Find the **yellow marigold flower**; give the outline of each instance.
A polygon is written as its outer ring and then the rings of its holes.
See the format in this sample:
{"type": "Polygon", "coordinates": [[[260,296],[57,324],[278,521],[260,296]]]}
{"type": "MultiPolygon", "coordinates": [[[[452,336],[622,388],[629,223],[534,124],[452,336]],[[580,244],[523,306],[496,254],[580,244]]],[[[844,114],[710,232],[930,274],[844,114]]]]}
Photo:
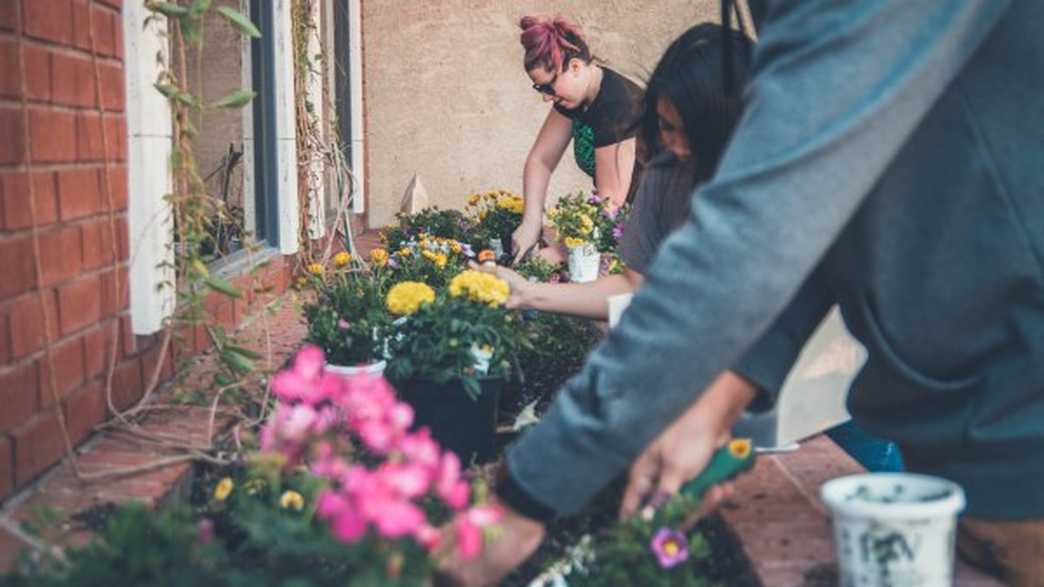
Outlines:
{"type": "Polygon", "coordinates": [[[569,248],[573,248],[578,247],[585,245],[587,241],[583,239],[572,237],[566,237],[564,240],[564,244],[569,248]]]}
{"type": "Polygon", "coordinates": [[[338,268],[342,268],[347,266],[351,262],[352,258],[351,254],[347,252],[342,251],[334,255],[333,259],[334,265],[338,268]]]}
{"type": "Polygon", "coordinates": [[[585,234],[591,233],[594,227],[594,224],[592,220],[589,216],[585,214],[581,214],[579,218],[582,232],[585,234]]]}
{"type": "Polygon", "coordinates": [[[475,205],[479,202],[481,197],[479,194],[475,193],[470,195],[467,200],[468,205],[474,206],[475,205]]]}
{"type": "Polygon", "coordinates": [[[214,499],[221,501],[226,500],[232,492],[234,488],[234,481],[229,477],[224,477],[217,485],[214,490],[213,495],[214,499]]]}
{"type": "Polygon", "coordinates": [[[510,287],[506,282],[491,274],[469,270],[459,274],[452,279],[449,286],[449,294],[454,297],[465,297],[472,301],[487,304],[494,307],[501,305],[506,302],[510,294],[510,287]]]}
{"type": "Polygon", "coordinates": [[[440,268],[444,268],[448,261],[447,255],[443,253],[437,253],[434,260],[435,264],[440,268]]]}
{"type": "Polygon", "coordinates": [[[399,255],[403,257],[407,257],[412,255],[412,251],[410,248],[406,247],[402,247],[397,253],[399,255]]]}
{"type": "Polygon", "coordinates": [[[480,221],[484,220],[488,214],[488,212],[484,210],[483,211],[479,213],[479,217],[480,221]]]}
{"type": "Polygon", "coordinates": [[[285,509],[292,509],[296,511],[301,511],[304,507],[305,503],[302,495],[295,491],[289,490],[284,492],[280,498],[280,506],[285,509]]]}
{"type": "Polygon", "coordinates": [[[463,249],[462,245],[457,241],[454,240],[449,242],[449,246],[451,251],[455,254],[460,254],[463,249]]]}
{"type": "Polygon", "coordinates": [[[386,265],[389,257],[388,252],[384,249],[378,248],[371,251],[370,256],[371,262],[378,267],[382,267],[386,265]]]}
{"type": "Polygon", "coordinates": [[[298,287],[305,287],[308,283],[306,278],[302,277],[298,277],[296,280],[296,283],[298,287]]]}
{"type": "Polygon", "coordinates": [[[396,315],[404,316],[415,313],[422,304],[434,302],[435,298],[435,291],[429,286],[421,282],[404,281],[393,286],[387,295],[385,304],[388,311],[396,315]]]}
{"type": "Polygon", "coordinates": [[[324,268],[322,264],[318,263],[311,263],[306,266],[306,271],[310,274],[317,276],[322,276],[324,272],[324,268]]]}

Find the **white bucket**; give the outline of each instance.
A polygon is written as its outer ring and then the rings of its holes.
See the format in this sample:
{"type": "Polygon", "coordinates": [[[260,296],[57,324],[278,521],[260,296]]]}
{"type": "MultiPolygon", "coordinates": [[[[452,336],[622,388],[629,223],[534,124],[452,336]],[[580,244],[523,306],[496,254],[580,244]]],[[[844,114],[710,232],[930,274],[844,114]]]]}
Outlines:
{"type": "Polygon", "coordinates": [[[601,255],[592,244],[588,243],[577,247],[571,247],[569,250],[568,261],[568,269],[571,282],[581,283],[594,281],[599,277],[600,261],[601,255]]]}
{"type": "Polygon", "coordinates": [[[965,496],[960,486],[947,480],[931,476],[903,473],[877,473],[846,476],[826,482],[821,489],[821,497],[832,513],[842,587],[949,587],[953,585],[953,577],[957,516],[965,507],[965,496]]]}
{"type": "Polygon", "coordinates": [[[382,375],[387,365],[386,361],[382,360],[376,362],[363,365],[353,366],[347,366],[328,364],[324,367],[326,371],[344,376],[369,375],[382,375]]]}

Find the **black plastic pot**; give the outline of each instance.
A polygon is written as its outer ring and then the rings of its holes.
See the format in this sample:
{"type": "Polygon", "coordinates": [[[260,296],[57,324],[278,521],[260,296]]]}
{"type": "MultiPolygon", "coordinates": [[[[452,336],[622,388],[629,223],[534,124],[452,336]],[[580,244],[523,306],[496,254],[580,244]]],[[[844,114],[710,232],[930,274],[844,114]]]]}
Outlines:
{"type": "Polygon", "coordinates": [[[480,379],[482,394],[474,400],[467,394],[461,381],[456,379],[441,384],[428,380],[408,380],[399,386],[399,396],[412,406],[415,412],[414,427],[427,426],[441,446],[456,453],[464,465],[489,462],[496,457],[496,421],[499,399],[506,382],[504,377],[480,379]]]}

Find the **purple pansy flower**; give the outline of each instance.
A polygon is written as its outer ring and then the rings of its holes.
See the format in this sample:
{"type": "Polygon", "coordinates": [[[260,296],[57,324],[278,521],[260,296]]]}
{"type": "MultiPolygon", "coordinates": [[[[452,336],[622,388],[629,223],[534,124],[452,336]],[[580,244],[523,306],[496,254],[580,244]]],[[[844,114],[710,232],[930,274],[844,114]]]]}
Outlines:
{"type": "Polygon", "coordinates": [[[652,539],[650,547],[656,556],[661,568],[669,569],[687,560],[689,553],[686,536],[678,531],[664,527],[659,529],[652,539]]]}

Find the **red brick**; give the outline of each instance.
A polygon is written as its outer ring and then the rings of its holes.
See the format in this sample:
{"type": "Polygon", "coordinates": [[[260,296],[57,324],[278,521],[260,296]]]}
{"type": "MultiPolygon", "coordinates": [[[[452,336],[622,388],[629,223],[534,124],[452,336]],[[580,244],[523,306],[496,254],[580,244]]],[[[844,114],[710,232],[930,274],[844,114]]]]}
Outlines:
{"type": "Polygon", "coordinates": [[[24,14],[25,30],[27,35],[63,44],[69,43],[72,39],[72,20],[69,16],[70,12],[70,0],[23,0],[22,9],[24,14]]]}
{"type": "Polygon", "coordinates": [[[120,343],[119,347],[123,354],[122,356],[129,356],[137,353],[138,348],[136,347],[137,339],[133,331],[132,324],[129,316],[121,316],[119,320],[120,324],[119,337],[120,335],[120,343]]]}
{"type": "MultiPolygon", "coordinates": [[[[0,436],[0,500],[4,499],[12,492],[14,487],[13,460],[13,449],[11,440],[5,436],[0,436]]],[[[9,542],[5,541],[4,546],[10,548],[0,548],[0,551],[13,553],[21,550],[21,545],[16,539],[9,542]]],[[[11,560],[5,562],[11,564],[15,561],[11,560]]],[[[4,8],[0,8],[1,13],[4,8]]]]}
{"type": "Polygon", "coordinates": [[[141,367],[139,357],[124,359],[116,368],[113,379],[113,401],[117,410],[125,410],[131,407],[141,398],[143,393],[141,367]]]}
{"type": "Polygon", "coordinates": [[[49,51],[39,47],[26,44],[24,50],[26,80],[29,98],[33,100],[49,101],[51,96],[51,57],[49,51]]]}
{"type": "MultiPolygon", "coordinates": [[[[8,230],[17,230],[33,226],[31,211],[29,204],[29,187],[24,172],[0,172],[0,207],[3,211],[3,219],[2,226],[8,230]]],[[[34,172],[33,197],[36,204],[36,227],[45,227],[57,221],[57,203],[55,189],[55,175],[51,172],[34,172]]]]}
{"type": "MultiPolygon", "coordinates": [[[[112,233],[112,227],[108,219],[82,225],[83,237],[83,264],[85,269],[95,269],[103,266],[110,265],[114,262],[114,257],[112,233]]],[[[115,312],[115,307],[110,308],[103,303],[103,311],[115,312]]]]}
{"type": "MultiPolygon", "coordinates": [[[[105,119],[105,128],[107,145],[106,158],[109,161],[125,161],[127,156],[126,153],[126,126],[124,117],[121,115],[116,116],[107,116],[105,119]]],[[[121,108],[122,106],[122,94],[121,96],[121,108]]]]}
{"type": "Polygon", "coordinates": [[[121,17],[117,17],[116,21],[116,25],[114,29],[114,37],[115,45],[114,49],[116,58],[122,61],[124,56],[124,44],[123,29],[121,17]]]}
{"type": "Polygon", "coordinates": [[[15,40],[10,38],[0,39],[0,71],[5,72],[0,78],[0,96],[16,98],[21,97],[21,71],[17,44],[15,40]]]}
{"type": "Polygon", "coordinates": [[[8,325],[8,317],[6,312],[0,313],[0,364],[5,365],[9,363],[11,359],[11,353],[9,332],[8,325]]]}
{"type": "Polygon", "coordinates": [[[29,290],[35,284],[35,271],[33,257],[32,237],[26,236],[21,238],[8,240],[0,242],[0,265],[3,269],[3,277],[0,281],[0,299],[10,298],[29,290]]]}
{"type": "Polygon", "coordinates": [[[38,413],[34,418],[21,427],[13,431],[15,462],[15,485],[23,485],[34,478],[62,457],[64,449],[63,435],[54,411],[38,413]]]}
{"type": "MultiPolygon", "coordinates": [[[[17,300],[11,305],[8,317],[10,332],[11,356],[15,358],[24,356],[42,347],[45,341],[45,334],[44,323],[40,307],[40,301],[38,293],[34,292],[17,300]]],[[[49,340],[55,340],[57,331],[58,321],[56,299],[53,291],[48,290],[44,295],[50,329],[50,334],[49,340]]]]}
{"type": "Polygon", "coordinates": [[[121,265],[119,269],[119,282],[117,287],[116,274],[116,270],[106,272],[101,275],[102,285],[102,313],[103,317],[111,316],[128,309],[129,305],[129,281],[128,272],[126,266],[121,265]]]}
{"type": "Polygon", "coordinates": [[[105,397],[104,384],[99,381],[86,385],[80,390],[70,395],[63,403],[63,410],[65,414],[68,429],[73,443],[78,443],[88,436],[95,426],[106,419],[107,405],[105,397]]]}
{"type": "Polygon", "coordinates": [[[122,9],[123,0],[97,0],[99,3],[107,5],[118,10],[122,9]]]}
{"type": "Polygon", "coordinates": [[[86,50],[90,50],[90,38],[89,7],[88,0],[72,0],[72,9],[71,16],[73,23],[73,44],[78,48],[86,50]]]}
{"type": "Polygon", "coordinates": [[[105,109],[111,111],[122,111],[124,107],[124,95],[125,83],[124,72],[122,66],[100,63],[98,66],[98,75],[101,82],[101,93],[102,103],[105,109]]]}
{"type": "MultiPolygon", "coordinates": [[[[111,194],[113,210],[118,211],[126,210],[128,206],[128,171],[126,166],[122,165],[108,165],[109,179],[109,183],[108,188],[111,194]]],[[[103,185],[103,191],[106,186],[103,185]]]]}
{"type": "Polygon", "coordinates": [[[27,422],[37,410],[37,369],[34,361],[24,361],[19,364],[0,368],[0,400],[4,408],[0,413],[0,432],[7,432],[27,422]]]}
{"type": "Polygon", "coordinates": [[[89,330],[84,336],[85,366],[85,376],[88,380],[98,375],[105,373],[108,367],[110,354],[112,350],[111,343],[115,321],[109,321],[89,330]]]}
{"type": "Polygon", "coordinates": [[[120,260],[129,260],[129,229],[127,223],[127,219],[126,215],[120,215],[115,218],[115,223],[118,251],[120,260]]]}
{"type": "Polygon", "coordinates": [[[99,168],[81,168],[58,172],[58,196],[60,220],[67,221],[98,214],[102,209],[100,182],[101,177],[99,168]]]}
{"type": "Polygon", "coordinates": [[[41,234],[39,239],[40,255],[40,261],[42,268],[42,280],[45,285],[51,285],[68,279],[78,273],[82,259],[82,241],[79,227],[67,227],[41,234]]]}
{"type": "Polygon", "coordinates": [[[91,276],[78,279],[72,283],[59,288],[58,293],[59,314],[61,318],[61,333],[65,335],[95,323],[101,318],[101,282],[98,276],[91,276]]]}
{"type": "Polygon", "coordinates": [[[90,107],[95,106],[95,79],[90,60],[82,55],[65,53],[53,53],[51,63],[53,79],[52,88],[52,97],[54,102],[70,106],[83,107],[90,107]]]}
{"type": "Polygon", "coordinates": [[[35,162],[67,162],[76,160],[76,132],[75,117],[73,113],[41,108],[32,108],[30,112],[30,130],[32,134],[32,157],[35,162]]]}
{"type": "Polygon", "coordinates": [[[17,164],[22,162],[25,157],[24,130],[24,116],[19,108],[0,107],[0,137],[6,138],[0,142],[0,164],[17,164]]]}
{"type": "Polygon", "coordinates": [[[49,408],[54,405],[54,394],[57,393],[59,399],[63,399],[72,391],[80,387],[84,381],[84,364],[83,337],[77,337],[51,346],[49,350],[50,362],[53,366],[56,386],[53,391],[50,386],[51,382],[51,367],[48,363],[47,351],[37,360],[40,385],[39,386],[38,405],[42,408],[49,408]]]}
{"type": "Polygon", "coordinates": [[[79,161],[102,161],[104,157],[102,130],[99,115],[93,111],[79,113],[76,117],[76,134],[77,138],[76,153],[79,161]]]}
{"type": "Polygon", "coordinates": [[[16,30],[18,22],[17,7],[17,2],[10,0],[0,1],[0,29],[9,30],[16,30]]]}
{"type": "Polygon", "coordinates": [[[115,55],[115,36],[116,20],[113,12],[104,8],[94,7],[91,17],[93,21],[94,39],[94,46],[95,50],[98,54],[110,56],[115,55]]]}
{"type": "MultiPolygon", "coordinates": [[[[142,371],[144,384],[147,385],[151,380],[156,366],[159,361],[162,338],[162,332],[155,339],[148,349],[142,356],[142,371]]],[[[158,383],[161,384],[172,378],[174,374],[172,355],[168,348],[168,352],[164,354],[158,383]]]]}

